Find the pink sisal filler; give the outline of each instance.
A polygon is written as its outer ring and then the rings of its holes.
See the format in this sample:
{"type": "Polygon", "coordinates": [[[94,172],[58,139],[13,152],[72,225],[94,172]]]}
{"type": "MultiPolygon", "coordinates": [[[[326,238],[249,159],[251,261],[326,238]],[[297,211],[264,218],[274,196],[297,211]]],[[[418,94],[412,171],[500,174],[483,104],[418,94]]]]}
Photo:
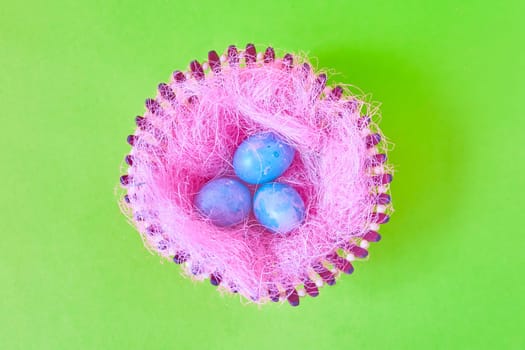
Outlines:
{"type": "MultiPolygon", "coordinates": [[[[146,99],[146,113],[136,118],[137,130],[127,138],[132,150],[124,159],[129,167],[120,180],[125,192],[120,202],[123,211],[140,232],[147,247],[182,266],[185,273],[195,279],[208,279],[222,291],[239,294],[256,303],[287,300],[295,307],[302,295],[317,296],[323,284],[333,285],[340,273],[353,273],[352,260],[367,257],[369,243],[380,240],[379,225],[387,222],[392,209],[388,186],[392,179],[392,168],[386,164],[387,143],[373,120],[377,109],[342,86],[326,87],[326,74],[314,71],[307,59],[289,54],[277,59],[272,47],[257,55],[254,45],[248,44],[243,52],[231,45],[222,57],[210,50],[207,63],[191,62],[188,73],[176,71],[169,83],[160,83],[155,99],[146,99]],[[224,176],[234,177],[232,158],[237,147],[247,136],[268,131],[275,133],[296,149],[293,165],[277,180],[295,187],[306,204],[306,218],[302,225],[287,234],[274,234],[260,225],[252,214],[244,223],[231,227],[217,227],[195,212],[194,199],[200,188],[212,179],[224,176]]],[[[257,187],[251,185],[252,194],[257,187]]]]}

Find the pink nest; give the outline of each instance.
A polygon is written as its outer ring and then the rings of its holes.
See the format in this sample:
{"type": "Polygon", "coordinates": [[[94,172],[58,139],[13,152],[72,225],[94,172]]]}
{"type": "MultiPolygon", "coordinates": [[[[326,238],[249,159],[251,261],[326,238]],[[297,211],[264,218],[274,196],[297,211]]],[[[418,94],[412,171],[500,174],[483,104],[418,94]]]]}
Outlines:
{"type": "Polygon", "coordinates": [[[385,144],[378,128],[371,120],[372,106],[342,87],[326,88],[326,74],[314,72],[306,59],[289,54],[277,59],[272,48],[259,55],[250,43],[243,52],[231,45],[222,57],[214,51],[209,52],[207,63],[191,62],[189,73],[176,71],[169,83],[159,84],[157,98],[146,100],[146,113],[136,118],[137,130],[127,138],[133,149],[126,158],[129,173],[121,177],[121,183],[127,191],[121,202],[123,209],[140,232],[147,246],[161,255],[182,265],[186,273],[196,279],[210,278],[211,283],[226,292],[238,293],[256,303],[286,300],[297,306],[301,295],[317,296],[323,283],[333,285],[340,272],[349,273],[353,271],[351,260],[367,257],[368,242],[379,240],[378,225],[387,222],[391,211],[389,185],[392,179],[391,170],[386,164],[385,144]],[[300,194],[306,204],[306,219],[300,227],[285,235],[271,233],[259,224],[252,215],[242,224],[229,228],[218,227],[203,219],[194,208],[194,196],[207,181],[220,176],[233,176],[232,157],[238,145],[248,136],[262,131],[271,131],[279,135],[296,149],[296,155],[291,167],[277,181],[292,185],[300,194]]]}

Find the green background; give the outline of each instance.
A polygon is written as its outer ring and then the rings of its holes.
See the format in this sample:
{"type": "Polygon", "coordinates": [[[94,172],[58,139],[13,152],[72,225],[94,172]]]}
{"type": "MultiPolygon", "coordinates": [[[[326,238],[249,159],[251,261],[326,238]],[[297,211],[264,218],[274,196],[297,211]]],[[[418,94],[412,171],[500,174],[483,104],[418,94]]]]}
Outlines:
{"type": "Polygon", "coordinates": [[[356,1],[231,1],[32,1],[3,1],[0,12],[1,193],[0,212],[0,349],[10,349],[511,349],[525,349],[524,254],[523,224],[525,120],[524,107],[525,50],[522,1],[356,1]],[[396,214],[382,230],[383,240],[371,247],[371,260],[356,263],[356,273],[323,290],[318,299],[303,299],[300,308],[274,304],[262,307],[240,303],[237,297],[221,296],[207,283],[194,283],[180,276],[180,268],[146,252],[139,236],[119,212],[114,193],[123,157],[129,149],[124,138],[134,130],[133,116],[143,113],[145,97],[154,96],[158,82],[166,81],[173,70],[187,67],[190,59],[205,59],[209,49],[221,51],[232,43],[242,46],[253,41],[260,50],[267,44],[290,52],[301,51],[317,59],[319,67],[329,67],[340,73],[330,79],[354,84],[382,103],[382,130],[396,146],[389,156],[396,169],[393,191],[396,214]]]}

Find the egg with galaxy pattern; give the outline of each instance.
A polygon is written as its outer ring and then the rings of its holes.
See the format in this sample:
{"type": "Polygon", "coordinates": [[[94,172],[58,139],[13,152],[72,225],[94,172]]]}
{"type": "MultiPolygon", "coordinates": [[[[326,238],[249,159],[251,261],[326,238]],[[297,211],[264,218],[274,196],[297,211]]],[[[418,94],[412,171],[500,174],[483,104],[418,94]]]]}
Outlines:
{"type": "Polygon", "coordinates": [[[284,183],[270,182],[259,187],[254,196],[253,203],[253,211],[255,216],[259,223],[269,230],[275,233],[280,234],[288,233],[301,225],[305,218],[305,205],[299,193],[292,187],[284,183]]]}

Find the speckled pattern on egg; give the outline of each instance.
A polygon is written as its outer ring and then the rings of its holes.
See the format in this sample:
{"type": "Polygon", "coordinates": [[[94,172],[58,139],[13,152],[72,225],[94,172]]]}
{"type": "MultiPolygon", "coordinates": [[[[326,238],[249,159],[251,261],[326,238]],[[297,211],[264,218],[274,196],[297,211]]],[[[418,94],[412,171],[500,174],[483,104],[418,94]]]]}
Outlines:
{"type": "Polygon", "coordinates": [[[295,150],[274,133],[269,132],[267,133],[260,133],[250,136],[240,144],[234,155],[233,162],[234,170],[238,177],[244,181],[251,184],[259,184],[271,181],[283,174],[288,168],[292,162],[295,154],[295,150]]]}

